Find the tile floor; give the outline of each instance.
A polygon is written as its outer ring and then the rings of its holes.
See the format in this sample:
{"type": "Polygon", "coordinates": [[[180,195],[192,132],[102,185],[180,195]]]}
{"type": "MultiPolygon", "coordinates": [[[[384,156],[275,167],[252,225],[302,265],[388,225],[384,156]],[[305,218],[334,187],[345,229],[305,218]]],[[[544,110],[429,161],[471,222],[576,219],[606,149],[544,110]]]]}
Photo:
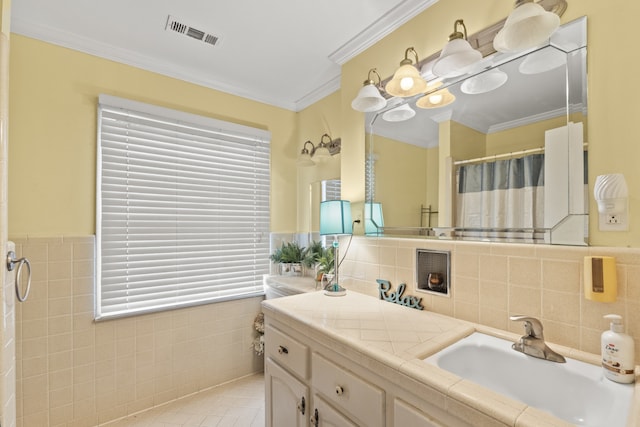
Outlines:
{"type": "Polygon", "coordinates": [[[264,374],[255,374],[199,393],[159,407],[113,422],[102,425],[106,427],[230,427],[264,427],[265,416],[264,407],[264,374]]]}

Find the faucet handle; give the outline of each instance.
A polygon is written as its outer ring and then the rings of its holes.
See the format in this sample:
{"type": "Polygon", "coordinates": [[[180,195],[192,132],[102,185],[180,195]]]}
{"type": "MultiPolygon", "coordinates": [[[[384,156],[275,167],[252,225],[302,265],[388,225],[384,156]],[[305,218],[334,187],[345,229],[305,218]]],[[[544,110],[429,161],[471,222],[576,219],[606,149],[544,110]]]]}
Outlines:
{"type": "Polygon", "coordinates": [[[524,322],[525,331],[527,335],[534,338],[543,339],[543,327],[541,322],[536,318],[524,315],[514,315],[510,316],[510,320],[515,321],[520,321],[524,322]]]}

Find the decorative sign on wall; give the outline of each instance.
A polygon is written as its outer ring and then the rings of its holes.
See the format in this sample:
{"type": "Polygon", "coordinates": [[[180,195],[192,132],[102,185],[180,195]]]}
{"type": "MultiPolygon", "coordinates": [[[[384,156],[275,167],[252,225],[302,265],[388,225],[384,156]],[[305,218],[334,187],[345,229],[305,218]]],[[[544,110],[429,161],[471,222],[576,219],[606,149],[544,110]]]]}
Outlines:
{"type": "Polygon", "coordinates": [[[379,285],[379,291],[380,299],[419,310],[423,310],[423,306],[421,304],[421,298],[413,296],[402,296],[406,288],[406,283],[401,283],[395,292],[391,292],[391,284],[388,280],[378,279],[376,281],[379,285]]]}

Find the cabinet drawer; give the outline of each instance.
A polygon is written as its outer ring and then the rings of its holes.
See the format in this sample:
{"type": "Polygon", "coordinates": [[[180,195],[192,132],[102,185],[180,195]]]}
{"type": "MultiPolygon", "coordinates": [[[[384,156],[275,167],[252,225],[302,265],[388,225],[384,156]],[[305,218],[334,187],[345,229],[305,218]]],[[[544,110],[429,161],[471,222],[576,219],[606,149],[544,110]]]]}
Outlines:
{"type": "Polygon", "coordinates": [[[307,346],[299,342],[287,335],[271,327],[267,326],[265,329],[265,355],[280,363],[280,365],[304,379],[308,378],[309,370],[308,366],[309,350],[307,346]]]}
{"type": "Polygon", "coordinates": [[[384,423],[384,391],[353,374],[343,369],[316,353],[312,353],[312,384],[316,391],[322,394],[344,412],[351,414],[365,425],[369,427],[382,427],[384,423]]]}

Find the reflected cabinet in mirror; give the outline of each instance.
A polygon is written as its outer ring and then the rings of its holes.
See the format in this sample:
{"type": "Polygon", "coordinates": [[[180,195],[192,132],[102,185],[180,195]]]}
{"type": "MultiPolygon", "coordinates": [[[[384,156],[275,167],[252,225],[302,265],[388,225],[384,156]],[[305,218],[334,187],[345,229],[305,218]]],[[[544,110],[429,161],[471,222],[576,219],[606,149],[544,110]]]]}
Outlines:
{"type": "Polygon", "coordinates": [[[485,57],[468,75],[443,81],[437,89],[409,99],[390,99],[386,110],[367,114],[367,151],[365,216],[374,224],[369,234],[392,236],[407,235],[476,240],[491,240],[581,245],[586,245],[588,229],[587,166],[587,139],[586,17],[561,26],[545,46],[516,55],[495,54],[485,57]],[[411,109],[406,120],[398,120],[397,108],[411,109]]]}

